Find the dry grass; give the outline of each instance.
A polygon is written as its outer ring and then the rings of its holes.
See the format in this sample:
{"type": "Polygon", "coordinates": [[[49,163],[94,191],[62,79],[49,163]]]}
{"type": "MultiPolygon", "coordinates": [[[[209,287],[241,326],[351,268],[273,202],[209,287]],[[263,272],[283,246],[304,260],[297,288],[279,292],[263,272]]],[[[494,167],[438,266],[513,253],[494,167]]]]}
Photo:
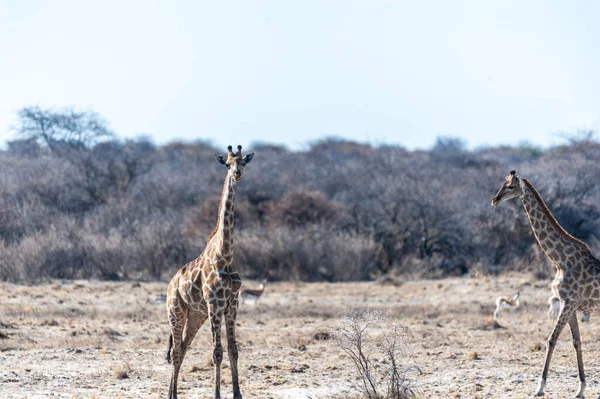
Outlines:
{"type": "MultiPolygon", "coordinates": [[[[546,317],[549,283],[532,281],[522,292],[522,307],[513,315],[503,314],[496,323],[491,318],[496,297],[510,292],[529,281],[526,275],[510,277],[406,282],[400,285],[369,283],[326,284],[272,283],[257,305],[241,306],[238,317],[239,362],[242,391],[245,397],[308,398],[353,397],[354,372],[343,352],[328,338],[345,310],[388,309],[388,318],[411,329],[414,361],[423,374],[416,376],[415,382],[425,398],[512,398],[529,397],[533,392],[543,362],[545,343],[553,324],[546,317]]],[[[169,331],[164,300],[166,283],[106,283],[79,281],[75,283],[55,283],[34,287],[0,284],[4,299],[0,304],[0,356],[2,363],[0,374],[4,398],[47,398],[53,393],[62,397],[157,398],[166,396],[171,369],[165,359],[169,331]]],[[[180,378],[181,398],[205,397],[211,395],[213,374],[210,331],[205,324],[200,330],[186,357],[180,378]]],[[[576,387],[576,371],[570,335],[566,330],[558,341],[546,390],[551,397],[573,397],[576,387]]],[[[600,349],[599,319],[592,315],[591,322],[580,324],[589,383],[587,394],[593,397],[599,393],[594,356],[600,349]]],[[[224,397],[231,397],[230,370],[227,366],[222,375],[224,397]]],[[[223,365],[230,363],[225,352],[223,365]]]]}

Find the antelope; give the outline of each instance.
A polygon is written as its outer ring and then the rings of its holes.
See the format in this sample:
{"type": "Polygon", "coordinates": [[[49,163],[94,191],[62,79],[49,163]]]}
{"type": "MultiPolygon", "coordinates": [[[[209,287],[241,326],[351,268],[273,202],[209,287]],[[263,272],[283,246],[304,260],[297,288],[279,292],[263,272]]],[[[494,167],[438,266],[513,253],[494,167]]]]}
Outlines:
{"type": "Polygon", "coordinates": [[[494,319],[496,319],[502,310],[508,308],[513,313],[515,309],[519,307],[519,298],[520,292],[517,292],[512,298],[507,296],[501,296],[496,299],[496,309],[494,312],[494,319]]]}
{"type": "Polygon", "coordinates": [[[258,289],[242,289],[240,293],[241,301],[244,304],[247,299],[252,298],[254,299],[254,304],[256,304],[258,300],[262,295],[264,291],[266,283],[266,280],[263,280],[260,285],[258,289]]]}

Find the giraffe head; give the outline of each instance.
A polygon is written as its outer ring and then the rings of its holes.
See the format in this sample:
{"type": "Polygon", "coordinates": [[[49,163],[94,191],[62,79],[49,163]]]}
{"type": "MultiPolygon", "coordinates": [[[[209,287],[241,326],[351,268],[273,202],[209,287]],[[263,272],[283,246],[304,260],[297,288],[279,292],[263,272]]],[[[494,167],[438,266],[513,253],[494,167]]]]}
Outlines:
{"type": "Polygon", "coordinates": [[[237,184],[241,179],[243,170],[246,164],[250,163],[253,158],[254,153],[250,153],[242,157],[242,146],[240,145],[237,146],[237,152],[233,153],[231,145],[227,147],[228,153],[227,158],[224,157],[218,154],[215,154],[216,161],[221,164],[226,166],[228,170],[228,174],[237,184]]]}
{"type": "Polygon", "coordinates": [[[523,191],[521,183],[521,177],[517,175],[513,169],[507,177],[505,181],[500,189],[493,199],[491,205],[495,206],[505,201],[516,197],[520,197],[523,195],[523,191]]]}

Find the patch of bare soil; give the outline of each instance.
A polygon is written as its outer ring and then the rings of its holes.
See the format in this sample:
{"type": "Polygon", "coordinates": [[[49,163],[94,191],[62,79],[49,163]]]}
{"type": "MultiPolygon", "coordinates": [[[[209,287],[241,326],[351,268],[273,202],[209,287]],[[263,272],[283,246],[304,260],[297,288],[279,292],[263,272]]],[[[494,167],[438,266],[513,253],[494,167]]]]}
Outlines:
{"type": "MultiPolygon", "coordinates": [[[[246,398],[333,398],[348,393],[357,381],[353,366],[330,337],[340,320],[340,314],[348,310],[386,309],[391,319],[411,329],[414,363],[423,374],[413,376],[425,398],[523,398],[532,396],[542,367],[546,341],[553,324],[546,316],[550,282],[540,282],[523,275],[509,277],[405,282],[399,286],[370,283],[328,284],[271,283],[257,305],[241,305],[238,318],[239,360],[242,392],[246,398]],[[512,294],[520,289],[522,307],[513,314],[504,312],[497,323],[491,319],[496,296],[512,294]]],[[[3,398],[163,398],[167,396],[171,367],[165,360],[169,330],[164,299],[166,283],[120,283],[76,281],[32,287],[1,284],[2,300],[0,307],[0,381],[3,398]]],[[[211,397],[213,371],[210,362],[210,331],[203,325],[185,359],[180,378],[180,399],[211,397]]],[[[562,334],[554,354],[546,391],[546,398],[573,397],[578,387],[576,362],[568,328],[562,334]]],[[[600,394],[600,332],[597,318],[592,315],[591,322],[580,324],[588,383],[586,397],[600,394]]],[[[225,355],[222,388],[222,397],[231,397],[230,375],[225,355]]]]}

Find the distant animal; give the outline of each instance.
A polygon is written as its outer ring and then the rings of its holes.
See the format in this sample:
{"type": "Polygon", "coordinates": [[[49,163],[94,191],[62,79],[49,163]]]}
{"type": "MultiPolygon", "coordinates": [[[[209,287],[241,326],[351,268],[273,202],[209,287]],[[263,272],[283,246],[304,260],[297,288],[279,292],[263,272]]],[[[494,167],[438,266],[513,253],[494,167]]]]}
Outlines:
{"type": "Polygon", "coordinates": [[[510,309],[511,313],[513,313],[515,309],[519,307],[519,300],[520,292],[517,292],[513,297],[505,296],[501,296],[496,299],[496,309],[494,312],[494,319],[498,319],[497,318],[503,309],[510,309]]]}
{"type": "Polygon", "coordinates": [[[584,322],[589,322],[590,317],[590,313],[588,312],[584,311],[583,310],[582,315],[581,321],[584,322]]]}
{"type": "Polygon", "coordinates": [[[262,295],[264,291],[266,284],[266,280],[263,280],[260,285],[258,289],[242,289],[240,293],[241,301],[243,305],[245,303],[247,299],[254,299],[254,304],[256,304],[258,300],[262,295]]]}
{"type": "Polygon", "coordinates": [[[548,315],[549,319],[556,319],[558,316],[560,312],[560,300],[557,296],[553,296],[548,299],[549,308],[548,315]]]}

